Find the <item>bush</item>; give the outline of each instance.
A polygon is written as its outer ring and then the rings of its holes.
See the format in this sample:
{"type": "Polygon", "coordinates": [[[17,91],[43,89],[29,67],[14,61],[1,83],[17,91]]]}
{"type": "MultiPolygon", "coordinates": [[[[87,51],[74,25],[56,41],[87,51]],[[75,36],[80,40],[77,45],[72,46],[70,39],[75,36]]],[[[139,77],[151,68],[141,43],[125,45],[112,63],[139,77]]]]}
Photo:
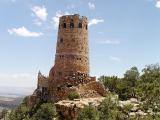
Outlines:
{"type": "Polygon", "coordinates": [[[37,111],[33,117],[33,120],[51,120],[55,117],[56,113],[56,109],[54,105],[51,103],[43,103],[37,111]]]}
{"type": "Polygon", "coordinates": [[[28,97],[25,97],[20,105],[16,108],[12,110],[11,111],[8,117],[10,117],[7,119],[12,120],[51,120],[55,117],[56,113],[56,109],[54,105],[55,104],[49,103],[44,103],[44,101],[40,101],[38,102],[37,100],[37,102],[32,109],[29,109],[28,105],[27,107],[28,97]]]}
{"type": "Polygon", "coordinates": [[[77,120],[99,120],[99,114],[97,109],[96,111],[96,108],[91,105],[87,106],[85,106],[83,110],[79,113],[77,120]]]}
{"type": "Polygon", "coordinates": [[[102,102],[98,108],[97,108],[90,104],[89,106],[85,106],[82,110],[78,115],[78,116],[77,120],[125,120],[125,119],[127,116],[119,109],[118,104],[118,100],[116,99],[111,99],[115,96],[113,96],[109,94],[108,93],[108,97],[107,95],[106,97],[102,102]]]}
{"type": "Polygon", "coordinates": [[[9,120],[24,120],[28,118],[29,118],[29,111],[28,107],[23,104],[22,104],[20,105],[16,108],[17,109],[12,110],[10,114],[9,115],[9,120]]]}
{"type": "Polygon", "coordinates": [[[99,109],[99,120],[124,120],[125,118],[125,114],[119,109],[118,104],[118,99],[113,99],[115,100],[111,99],[114,97],[110,94],[108,94],[105,99],[104,99],[100,105],[98,111],[99,109]]]}
{"type": "Polygon", "coordinates": [[[74,92],[70,92],[68,95],[69,100],[72,100],[80,98],[80,96],[75,90],[74,92]]]}

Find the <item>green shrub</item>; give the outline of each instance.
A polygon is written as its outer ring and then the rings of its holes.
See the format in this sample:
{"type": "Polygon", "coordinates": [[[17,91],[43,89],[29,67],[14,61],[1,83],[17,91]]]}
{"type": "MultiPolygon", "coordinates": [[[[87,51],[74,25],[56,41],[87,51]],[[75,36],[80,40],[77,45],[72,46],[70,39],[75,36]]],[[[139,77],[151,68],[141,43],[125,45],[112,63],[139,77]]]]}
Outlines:
{"type": "Polygon", "coordinates": [[[69,101],[70,100],[72,100],[80,98],[80,95],[75,91],[71,92],[68,94],[69,101]]]}
{"type": "Polygon", "coordinates": [[[27,120],[29,117],[29,109],[26,105],[22,104],[20,104],[16,109],[12,110],[10,114],[9,115],[9,120],[27,120]]]}
{"type": "Polygon", "coordinates": [[[55,104],[49,103],[43,103],[34,115],[33,118],[33,120],[52,120],[56,115],[56,109],[54,105],[55,104]]]}
{"type": "Polygon", "coordinates": [[[118,104],[118,99],[113,100],[112,98],[113,98],[112,94],[108,94],[108,96],[106,96],[106,97],[101,103],[98,109],[99,111],[99,120],[125,120],[125,114],[119,109],[118,104]]]}
{"type": "Polygon", "coordinates": [[[83,110],[78,114],[77,120],[99,120],[99,113],[97,109],[93,106],[90,104],[89,106],[85,106],[83,110]]]}

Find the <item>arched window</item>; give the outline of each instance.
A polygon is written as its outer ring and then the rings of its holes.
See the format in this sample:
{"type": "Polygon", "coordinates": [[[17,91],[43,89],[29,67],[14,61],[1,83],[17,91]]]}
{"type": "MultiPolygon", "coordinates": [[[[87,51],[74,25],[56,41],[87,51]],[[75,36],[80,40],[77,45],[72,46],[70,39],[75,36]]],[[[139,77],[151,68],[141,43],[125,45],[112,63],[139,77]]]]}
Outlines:
{"type": "Polygon", "coordinates": [[[63,28],[66,28],[66,23],[63,23],[63,28]]]}
{"type": "Polygon", "coordinates": [[[79,28],[82,28],[82,23],[79,23],[79,28]]]}
{"type": "Polygon", "coordinates": [[[86,31],[88,29],[88,25],[86,25],[86,31]]]}
{"type": "Polygon", "coordinates": [[[72,21],[70,24],[70,28],[74,28],[74,23],[72,21]]]}

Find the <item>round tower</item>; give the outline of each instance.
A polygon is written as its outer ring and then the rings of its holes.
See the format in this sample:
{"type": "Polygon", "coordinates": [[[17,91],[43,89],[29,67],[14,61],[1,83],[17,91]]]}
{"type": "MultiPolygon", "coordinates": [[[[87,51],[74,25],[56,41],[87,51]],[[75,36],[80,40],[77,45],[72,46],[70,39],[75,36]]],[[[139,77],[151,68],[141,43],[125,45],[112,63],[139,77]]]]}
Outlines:
{"type": "Polygon", "coordinates": [[[53,68],[50,71],[49,78],[50,76],[51,80],[56,81],[60,84],[65,82],[66,78],[66,77],[74,75],[78,73],[79,74],[81,74],[85,76],[89,76],[89,56],[88,37],[88,22],[87,17],[82,16],[82,17],[76,14],[74,15],[67,15],[60,17],[59,21],[59,25],[58,34],[56,51],[55,60],[55,64],[53,68]]]}

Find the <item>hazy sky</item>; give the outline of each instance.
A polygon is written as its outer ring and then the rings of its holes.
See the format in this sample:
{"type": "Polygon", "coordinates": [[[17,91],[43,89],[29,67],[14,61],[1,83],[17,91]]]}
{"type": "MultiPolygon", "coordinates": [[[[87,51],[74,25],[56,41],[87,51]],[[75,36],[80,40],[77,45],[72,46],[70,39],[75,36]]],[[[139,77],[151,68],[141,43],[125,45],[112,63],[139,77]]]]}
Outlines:
{"type": "Polygon", "coordinates": [[[159,63],[160,59],[160,1],[152,0],[0,0],[0,86],[12,86],[31,87],[36,86],[37,79],[36,79],[38,71],[41,70],[46,76],[54,63],[55,48],[57,37],[57,29],[58,19],[61,15],[68,14],[79,14],[83,16],[87,16],[89,20],[89,34],[90,56],[90,61],[91,75],[99,76],[104,74],[107,75],[114,75],[123,76],[123,73],[132,66],[137,66],[141,70],[146,64],[159,63]]]}

